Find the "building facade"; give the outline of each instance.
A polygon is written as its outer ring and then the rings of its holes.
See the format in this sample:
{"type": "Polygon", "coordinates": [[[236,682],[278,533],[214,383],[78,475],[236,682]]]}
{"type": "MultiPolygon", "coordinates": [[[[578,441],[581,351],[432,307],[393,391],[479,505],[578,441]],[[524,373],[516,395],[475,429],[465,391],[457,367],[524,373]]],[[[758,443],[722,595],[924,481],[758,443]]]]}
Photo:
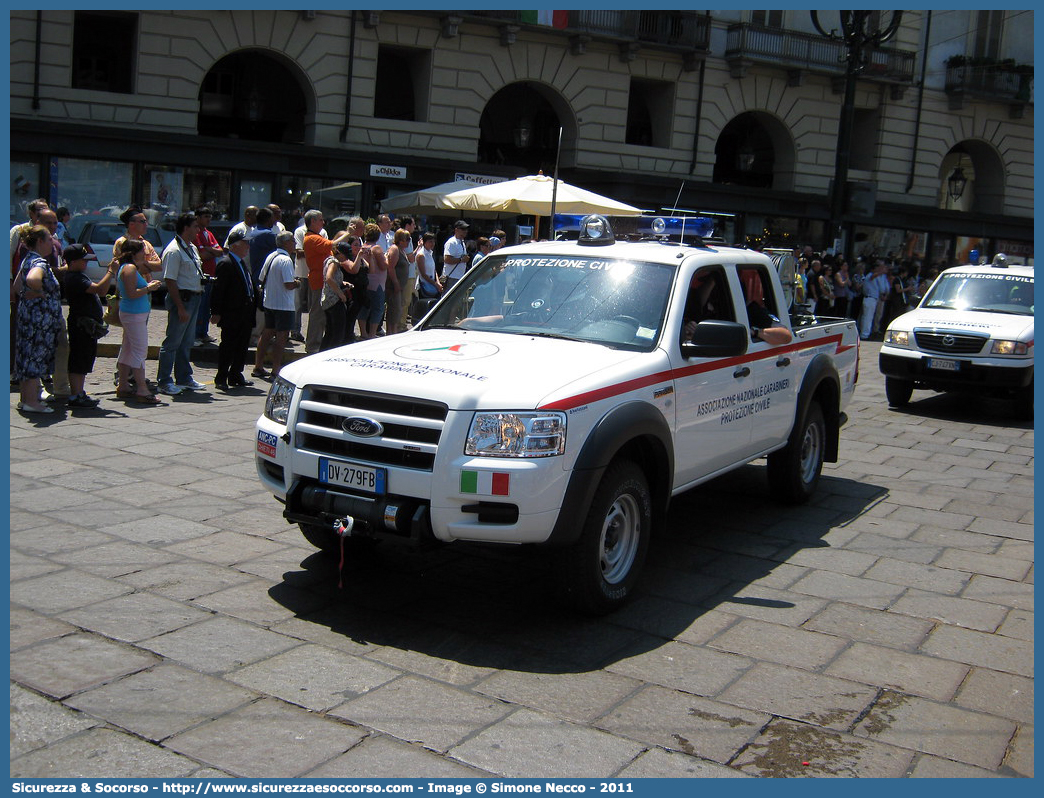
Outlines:
{"type": "MultiPolygon", "coordinates": [[[[652,211],[678,207],[714,215],[725,238],[752,245],[832,245],[831,198],[845,79],[844,46],[819,34],[806,11],[505,11],[11,11],[11,217],[24,220],[24,203],[41,195],[79,215],[112,213],[135,201],[169,214],[207,202],[229,218],[240,219],[244,206],[277,202],[291,218],[312,206],[334,215],[374,215],[382,199],[459,178],[495,179],[557,169],[562,179],[652,211]]],[[[856,84],[842,222],[843,245],[850,254],[878,251],[942,260],[1001,251],[1033,258],[1033,11],[905,11],[895,37],[873,51],[856,84]]],[[[836,27],[837,12],[820,12],[823,27],[836,27]]]]}

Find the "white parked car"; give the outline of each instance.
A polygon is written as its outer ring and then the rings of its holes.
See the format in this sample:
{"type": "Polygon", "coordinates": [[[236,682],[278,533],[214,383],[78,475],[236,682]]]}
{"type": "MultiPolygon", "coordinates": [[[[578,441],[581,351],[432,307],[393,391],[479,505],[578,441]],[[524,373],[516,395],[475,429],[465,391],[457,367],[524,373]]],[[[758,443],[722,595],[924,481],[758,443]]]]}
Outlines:
{"type": "Polygon", "coordinates": [[[1034,274],[1032,266],[1008,266],[1001,255],[991,265],[965,266],[942,271],[916,308],[894,319],[886,331],[879,358],[879,367],[884,376],[889,405],[900,407],[908,404],[916,387],[939,391],[964,391],[1013,398],[1015,411],[1022,418],[1033,418],[1034,352],[1034,274]]]}

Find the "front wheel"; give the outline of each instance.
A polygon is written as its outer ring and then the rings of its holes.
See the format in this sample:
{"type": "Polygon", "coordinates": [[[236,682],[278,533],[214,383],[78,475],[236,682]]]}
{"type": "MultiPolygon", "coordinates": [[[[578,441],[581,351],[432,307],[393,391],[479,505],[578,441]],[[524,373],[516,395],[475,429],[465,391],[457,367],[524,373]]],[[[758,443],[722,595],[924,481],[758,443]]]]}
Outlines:
{"type": "Polygon", "coordinates": [[[905,407],[909,402],[911,398],[913,389],[913,382],[892,377],[885,377],[885,386],[886,396],[889,406],[898,408],[905,407]]]}
{"type": "Polygon", "coordinates": [[[652,521],[651,497],[644,473],[631,461],[616,461],[609,466],[595,494],[578,541],[562,552],[557,563],[559,584],[568,601],[579,610],[592,614],[605,614],[619,607],[629,598],[638,580],[648,547],[652,521]]]}
{"type": "MultiPolygon", "coordinates": [[[[341,553],[341,539],[334,531],[332,526],[327,526],[316,524],[300,523],[299,526],[303,535],[309,543],[321,550],[323,554],[333,557],[339,557],[341,553]]],[[[350,536],[344,539],[344,552],[357,556],[371,553],[375,546],[375,541],[368,537],[350,536]]]]}
{"type": "Polygon", "coordinates": [[[814,494],[821,474],[826,444],[826,427],[822,410],[818,402],[813,401],[809,406],[801,422],[801,427],[795,430],[786,446],[768,456],[768,477],[771,490],[777,499],[789,504],[805,503],[814,494]]]}
{"type": "Polygon", "coordinates": [[[1020,420],[1031,421],[1034,419],[1034,391],[1032,380],[1029,385],[1021,389],[1019,389],[1014,398],[1013,411],[1016,418],[1020,420]]]}

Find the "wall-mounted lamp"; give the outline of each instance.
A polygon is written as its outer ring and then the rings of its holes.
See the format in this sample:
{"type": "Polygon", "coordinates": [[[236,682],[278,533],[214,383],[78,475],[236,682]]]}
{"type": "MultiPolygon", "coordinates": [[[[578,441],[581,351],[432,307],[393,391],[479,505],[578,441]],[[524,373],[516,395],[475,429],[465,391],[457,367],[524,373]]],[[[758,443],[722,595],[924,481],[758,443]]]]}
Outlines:
{"type": "Polygon", "coordinates": [[[947,188],[948,194],[952,201],[956,202],[962,197],[968,181],[959,162],[947,180],[947,188]]]}

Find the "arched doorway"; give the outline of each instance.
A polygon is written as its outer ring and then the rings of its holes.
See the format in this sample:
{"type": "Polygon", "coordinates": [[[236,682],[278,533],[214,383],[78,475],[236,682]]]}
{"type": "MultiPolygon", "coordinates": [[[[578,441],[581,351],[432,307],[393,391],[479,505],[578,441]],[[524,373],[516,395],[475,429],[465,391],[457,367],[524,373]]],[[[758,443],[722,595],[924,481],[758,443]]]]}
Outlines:
{"type": "Polygon", "coordinates": [[[496,92],[487,104],[481,116],[477,158],[480,163],[516,166],[529,175],[541,170],[550,175],[554,168],[562,119],[553,104],[562,102],[554,92],[540,84],[529,82],[519,82],[508,85],[496,92]]]}
{"type": "Polygon", "coordinates": [[[793,147],[778,121],[764,113],[751,111],[739,114],[724,126],[715,146],[714,183],[777,189],[789,188],[792,182],[793,162],[793,147]]]}
{"type": "Polygon", "coordinates": [[[268,52],[257,49],[246,49],[229,54],[218,60],[204,78],[199,93],[200,110],[198,115],[197,128],[200,135],[268,142],[305,143],[306,122],[310,116],[306,99],[308,88],[285,63],[268,52]]]}
{"type": "Polygon", "coordinates": [[[942,159],[938,172],[939,186],[939,209],[997,214],[1003,213],[1004,203],[1004,165],[993,145],[977,140],[964,140],[955,145],[942,159]]]}

